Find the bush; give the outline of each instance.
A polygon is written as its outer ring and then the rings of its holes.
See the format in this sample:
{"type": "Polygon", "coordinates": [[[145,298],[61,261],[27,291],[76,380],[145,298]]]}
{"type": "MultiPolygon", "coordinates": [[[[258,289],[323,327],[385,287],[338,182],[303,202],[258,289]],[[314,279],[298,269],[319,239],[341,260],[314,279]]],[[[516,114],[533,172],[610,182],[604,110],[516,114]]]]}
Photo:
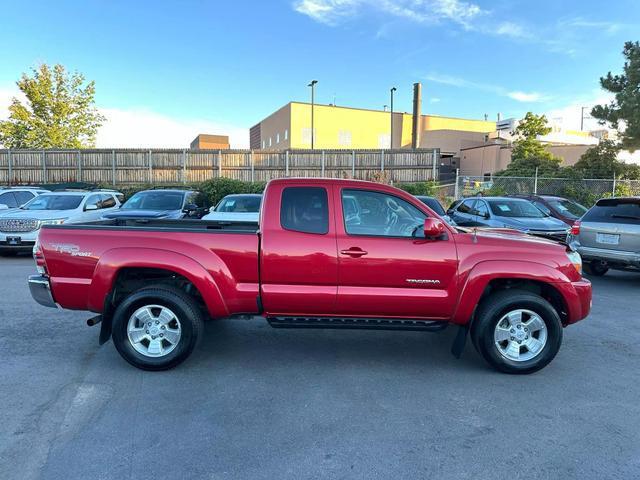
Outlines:
{"type": "Polygon", "coordinates": [[[439,185],[435,182],[418,182],[416,183],[404,183],[396,184],[395,186],[413,195],[436,196],[439,190],[439,185]]]}
{"type": "Polygon", "coordinates": [[[242,193],[262,193],[266,185],[266,182],[245,182],[238,180],[222,177],[205,181],[201,183],[193,185],[193,188],[201,191],[205,196],[211,206],[215,205],[226,195],[242,193]]]}

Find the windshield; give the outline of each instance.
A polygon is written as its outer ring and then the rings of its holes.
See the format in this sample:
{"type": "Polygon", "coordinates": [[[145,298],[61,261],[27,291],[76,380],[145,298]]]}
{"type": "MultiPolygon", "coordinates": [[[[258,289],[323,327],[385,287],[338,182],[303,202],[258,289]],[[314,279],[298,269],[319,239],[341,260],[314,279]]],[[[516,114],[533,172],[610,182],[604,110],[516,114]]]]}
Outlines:
{"type": "Polygon", "coordinates": [[[437,199],[432,197],[424,197],[420,196],[422,197],[418,197],[423,203],[429,207],[436,213],[441,216],[445,215],[445,210],[437,199]]]}
{"type": "Polygon", "coordinates": [[[561,214],[574,219],[578,219],[588,211],[584,206],[569,200],[548,200],[548,203],[557,211],[561,214]]]}
{"type": "Polygon", "coordinates": [[[78,208],[84,197],[81,195],[43,195],[36,197],[21,208],[25,210],[72,210],[78,208]]]}
{"type": "Polygon", "coordinates": [[[248,197],[229,197],[222,200],[215,210],[216,212],[237,213],[255,213],[259,212],[261,201],[261,197],[248,197]]]}
{"type": "Polygon", "coordinates": [[[152,192],[139,192],[132,196],[121,208],[124,209],[157,210],[178,210],[182,209],[183,198],[183,194],[178,192],[154,191],[152,192]]]}
{"type": "Polygon", "coordinates": [[[542,212],[542,211],[526,200],[512,200],[489,200],[489,204],[494,215],[498,216],[507,217],[534,218],[543,218],[548,216],[542,212]]]}
{"type": "Polygon", "coordinates": [[[631,199],[609,200],[601,200],[591,209],[586,213],[582,219],[583,222],[594,222],[615,223],[640,225],[640,200],[631,199]]]}

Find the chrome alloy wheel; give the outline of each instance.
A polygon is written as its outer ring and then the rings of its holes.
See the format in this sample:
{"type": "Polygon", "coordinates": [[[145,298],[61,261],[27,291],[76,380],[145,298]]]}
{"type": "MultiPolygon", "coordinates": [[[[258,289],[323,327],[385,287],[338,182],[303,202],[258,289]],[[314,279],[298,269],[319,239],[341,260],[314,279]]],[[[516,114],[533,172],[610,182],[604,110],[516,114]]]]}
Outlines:
{"type": "Polygon", "coordinates": [[[530,310],[522,309],[518,309],[507,313],[499,320],[495,328],[494,335],[494,342],[500,354],[507,359],[517,362],[524,362],[532,359],[538,356],[544,348],[548,338],[546,324],[538,314],[530,310]]]}
{"type": "Polygon", "coordinates": [[[169,308],[159,305],[146,305],[136,310],[131,316],[127,325],[127,333],[128,339],[132,347],[139,353],[147,357],[151,357],[156,358],[166,356],[174,350],[180,341],[181,335],[181,325],[176,315],[169,308]]]}

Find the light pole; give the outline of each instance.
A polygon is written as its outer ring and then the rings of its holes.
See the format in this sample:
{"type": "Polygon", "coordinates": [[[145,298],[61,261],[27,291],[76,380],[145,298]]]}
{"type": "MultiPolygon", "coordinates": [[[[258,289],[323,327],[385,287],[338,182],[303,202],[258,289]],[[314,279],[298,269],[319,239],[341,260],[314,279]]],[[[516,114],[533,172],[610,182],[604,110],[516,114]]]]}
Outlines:
{"type": "Polygon", "coordinates": [[[584,106],[582,107],[581,108],[581,126],[580,131],[583,131],[584,129],[584,112],[585,108],[589,108],[584,106]]]}
{"type": "Polygon", "coordinates": [[[311,148],[313,151],[314,147],[314,114],[315,92],[315,86],[318,82],[317,80],[313,80],[307,85],[312,88],[311,89],[311,148]]]}
{"type": "Polygon", "coordinates": [[[392,149],[393,147],[393,109],[394,93],[397,89],[396,87],[392,87],[390,90],[390,117],[391,115],[390,124],[390,143],[389,148],[392,149]]]}

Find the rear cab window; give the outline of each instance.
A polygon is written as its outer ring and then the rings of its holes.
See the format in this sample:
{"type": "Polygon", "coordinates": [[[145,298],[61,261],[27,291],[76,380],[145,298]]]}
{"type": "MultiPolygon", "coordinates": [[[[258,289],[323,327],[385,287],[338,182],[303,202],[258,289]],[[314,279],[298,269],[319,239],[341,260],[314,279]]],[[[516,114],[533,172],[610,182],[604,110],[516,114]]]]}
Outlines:
{"type": "Polygon", "coordinates": [[[285,187],[282,192],[280,219],[282,229],[299,232],[324,235],[329,232],[328,194],[326,189],[322,187],[285,187]]]}
{"type": "Polygon", "coordinates": [[[640,199],[605,199],[597,202],[595,206],[590,209],[582,218],[582,222],[618,223],[621,224],[631,224],[640,225],[640,199]]]}

